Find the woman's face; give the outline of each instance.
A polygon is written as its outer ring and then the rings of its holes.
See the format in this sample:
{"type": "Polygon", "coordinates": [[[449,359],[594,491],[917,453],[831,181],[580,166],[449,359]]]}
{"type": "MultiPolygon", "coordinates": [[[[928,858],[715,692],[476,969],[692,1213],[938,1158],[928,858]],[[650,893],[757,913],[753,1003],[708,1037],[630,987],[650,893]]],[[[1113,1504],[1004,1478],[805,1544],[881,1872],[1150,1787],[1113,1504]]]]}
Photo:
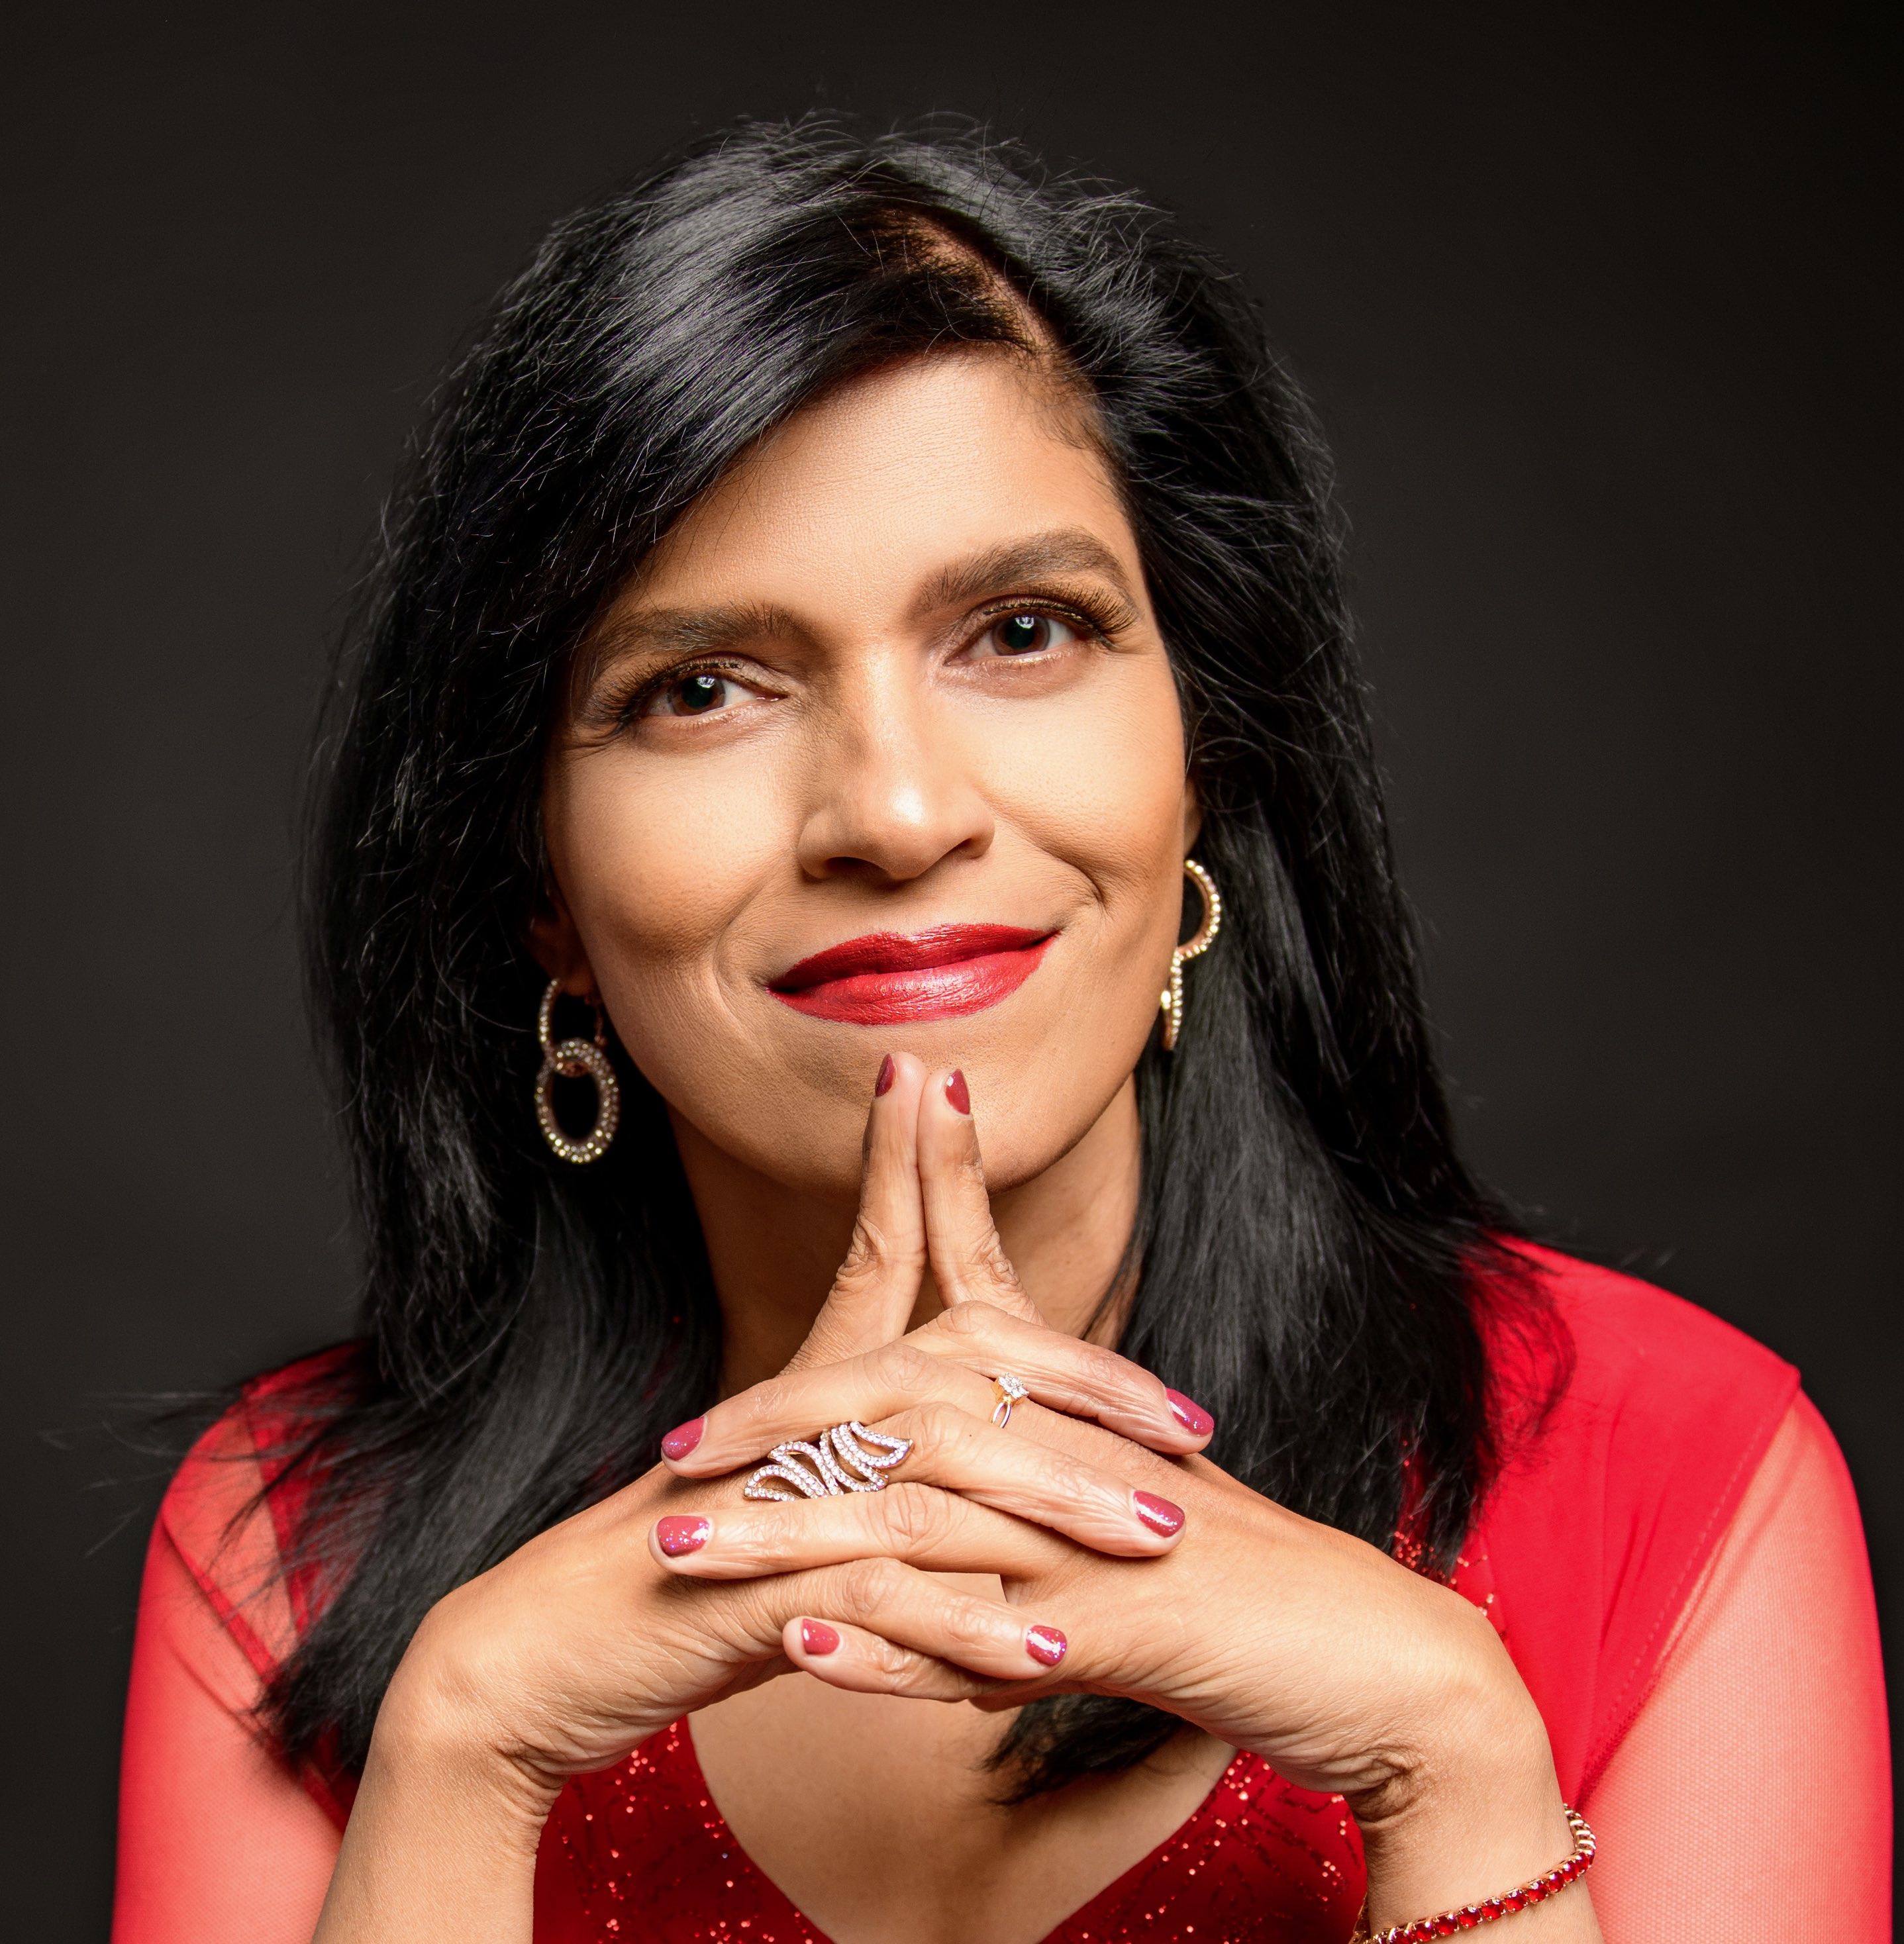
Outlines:
{"type": "Polygon", "coordinates": [[[785,1185],[846,1201],[856,1194],[865,1108],[883,1054],[899,1050],[966,1072],[995,1188],[1037,1175],[1088,1133],[1128,1078],[1154,1026],[1180,918],[1181,864],[1197,827],[1177,697],[1127,518],[1073,405],[1024,355],[990,351],[917,358],[857,381],[799,413],[698,502],[615,603],[591,639],[547,767],[544,815],[557,896],[535,931],[539,957],[572,992],[598,992],[627,1052],[676,1113],[719,1149],[785,1185]]]}

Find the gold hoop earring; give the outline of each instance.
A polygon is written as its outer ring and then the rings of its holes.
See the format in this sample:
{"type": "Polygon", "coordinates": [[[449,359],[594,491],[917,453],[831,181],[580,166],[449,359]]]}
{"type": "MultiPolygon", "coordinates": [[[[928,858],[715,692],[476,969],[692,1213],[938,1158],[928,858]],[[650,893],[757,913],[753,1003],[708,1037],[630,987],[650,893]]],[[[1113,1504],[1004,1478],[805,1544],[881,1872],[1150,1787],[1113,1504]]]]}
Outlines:
{"type": "Polygon", "coordinates": [[[596,1004],[593,1042],[576,1038],[556,1042],[553,1036],[553,1010],[561,989],[558,982],[552,980],[544,994],[538,1011],[537,1033],[544,1057],[534,1087],[537,1120],[546,1141],[557,1156],[572,1164],[584,1164],[598,1160],[608,1149],[618,1125],[620,1105],[618,1081],[606,1053],[605,1028],[601,1007],[596,1004]],[[578,1140],[566,1135],[555,1117],[553,1103],[553,1082],[557,1076],[572,1078],[588,1076],[597,1091],[594,1123],[586,1136],[578,1140]]]}
{"type": "Polygon", "coordinates": [[[1175,1050],[1181,1033],[1184,1004],[1183,966],[1187,961],[1204,953],[1217,937],[1222,923],[1222,902],[1209,872],[1194,860],[1185,860],[1183,872],[1197,885],[1203,903],[1203,920],[1193,938],[1176,947],[1172,958],[1169,985],[1160,995],[1160,1006],[1164,1015],[1162,1041],[1165,1050],[1175,1050]]]}

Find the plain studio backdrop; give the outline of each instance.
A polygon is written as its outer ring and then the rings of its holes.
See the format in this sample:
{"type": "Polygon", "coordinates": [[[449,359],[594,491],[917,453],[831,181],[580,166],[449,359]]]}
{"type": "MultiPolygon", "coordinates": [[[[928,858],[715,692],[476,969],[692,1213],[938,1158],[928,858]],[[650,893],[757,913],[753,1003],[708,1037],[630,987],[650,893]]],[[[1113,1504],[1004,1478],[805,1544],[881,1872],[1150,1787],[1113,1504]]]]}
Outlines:
{"type": "Polygon", "coordinates": [[[402,5],[48,8],[11,29],[5,106],[5,723],[8,814],[4,1386],[6,1930],[42,1944],[103,1935],[117,1734],[138,1566],[161,1472],[102,1430],[125,1396],[222,1383],[344,1331],[353,1266],[339,1164],[300,1012],[289,863],[313,705],[381,492],[433,378],[479,306],[571,205],[733,114],[963,112],[1169,204],[1245,275],[1333,438],[1401,860],[1425,937],[1433,999],[1468,1146],[1482,1168],[1563,1244],[1645,1273],[1734,1321],[1796,1362],[1850,1455],[1892,1612],[1904,1552],[1895,1358],[1898,945],[1892,839],[1899,727],[1895,258],[1878,118],[1896,65],[1878,26],[1810,5],[1773,18],[1340,7],[402,5]]]}

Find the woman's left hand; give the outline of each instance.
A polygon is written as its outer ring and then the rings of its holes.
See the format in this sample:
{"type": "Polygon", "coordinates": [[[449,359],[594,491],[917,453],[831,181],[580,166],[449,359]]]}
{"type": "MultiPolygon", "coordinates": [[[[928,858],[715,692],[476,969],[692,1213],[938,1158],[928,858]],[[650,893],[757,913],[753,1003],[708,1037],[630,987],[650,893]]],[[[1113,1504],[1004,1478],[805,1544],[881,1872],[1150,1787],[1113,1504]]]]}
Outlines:
{"type": "MultiPolygon", "coordinates": [[[[971,1121],[922,1113],[920,1167],[932,1269],[950,1307],[904,1340],[972,1393],[963,1409],[900,1407],[867,1386],[877,1358],[808,1367],[716,1405],[678,1471],[704,1478],[759,1461],[771,1445],[848,1419],[919,1442],[902,1472],[918,1487],[903,1502],[889,1493],[778,1505],[735,1501],[716,1515],[708,1543],[668,1563],[690,1576],[747,1578],[881,1556],[933,1570],[999,1573],[1009,1598],[1061,1627],[1066,1650],[1046,1680],[1003,1684],[934,1666],[926,1681],[917,1656],[848,1626],[832,1626],[838,1644],[816,1654],[788,1627],[788,1658],[825,1682],[862,1691],[925,1692],[1005,1709],[1049,1692],[1093,1692],[1141,1699],[1262,1758],[1296,1786],[1349,1798],[1369,1847],[1372,1918],[1394,1908],[1405,1917],[1449,1869],[1445,1844],[1468,1840],[1480,1856],[1559,1860],[1569,1841],[1542,1723],[1487,1618],[1459,1596],[1348,1534],[1286,1510],[1197,1455],[1171,1458],[1067,1411],[1080,1358],[1115,1356],[1045,1327],[1018,1287],[994,1229],[971,1121]],[[1167,1545],[1116,1545],[1046,1509],[1073,1475],[1122,1480],[1177,1521],[1167,1545]],[[999,1372],[1017,1376],[1031,1392],[1002,1431],[985,1422],[999,1372]]],[[[1172,1393],[1178,1421],[1206,1435],[1209,1420],[1172,1393]]],[[[1133,1397],[1145,1397],[1157,1380],[1127,1364],[1133,1397]]],[[[1484,1860],[1446,1880],[1488,1883],[1484,1860]]]]}

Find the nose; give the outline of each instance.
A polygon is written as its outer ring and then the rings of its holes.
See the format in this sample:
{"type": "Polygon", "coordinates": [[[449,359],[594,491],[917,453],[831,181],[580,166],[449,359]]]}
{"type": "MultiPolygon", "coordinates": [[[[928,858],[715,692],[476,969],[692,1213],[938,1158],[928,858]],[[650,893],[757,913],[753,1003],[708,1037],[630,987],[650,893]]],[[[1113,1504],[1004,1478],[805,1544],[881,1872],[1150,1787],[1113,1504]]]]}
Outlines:
{"type": "Polygon", "coordinates": [[[809,878],[854,878],[895,883],[917,880],[948,859],[982,857],[994,841],[995,820],[975,772],[967,725],[947,721],[907,670],[892,669],[854,684],[852,695],[840,697],[815,752],[812,798],[797,843],[800,867],[809,878]]]}

